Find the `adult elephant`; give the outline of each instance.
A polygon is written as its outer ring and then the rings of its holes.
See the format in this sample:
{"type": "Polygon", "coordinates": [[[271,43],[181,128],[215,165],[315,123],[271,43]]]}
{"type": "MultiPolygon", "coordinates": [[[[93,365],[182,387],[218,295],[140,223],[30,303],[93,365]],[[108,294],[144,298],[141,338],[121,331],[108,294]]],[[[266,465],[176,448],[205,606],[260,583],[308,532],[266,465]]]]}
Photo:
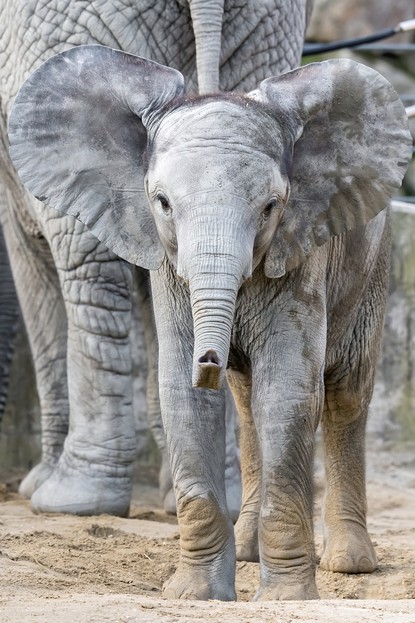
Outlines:
{"type": "MultiPolygon", "coordinates": [[[[31,504],[40,511],[62,511],[87,514],[105,512],[123,515],[128,511],[131,489],[132,465],[135,454],[135,436],[132,406],[130,332],[133,281],[136,273],[132,266],[119,258],[70,215],[62,216],[41,202],[29,199],[8,159],[3,156],[1,164],[1,185],[7,199],[7,210],[2,219],[17,289],[33,355],[42,415],[42,462],[32,470],[25,482],[26,493],[34,491],[31,504]]],[[[170,65],[184,72],[190,92],[197,89],[197,71],[201,92],[217,91],[220,66],[220,90],[251,89],[263,78],[289,70],[299,63],[307,18],[311,4],[303,0],[251,0],[243,3],[232,0],[170,0],[156,3],[152,0],[50,3],[1,0],[0,59],[2,141],[5,136],[5,123],[14,97],[25,78],[43,61],[54,54],[81,44],[102,44],[170,65]]],[[[86,171],[84,181],[87,188],[90,181],[86,171]]]]}

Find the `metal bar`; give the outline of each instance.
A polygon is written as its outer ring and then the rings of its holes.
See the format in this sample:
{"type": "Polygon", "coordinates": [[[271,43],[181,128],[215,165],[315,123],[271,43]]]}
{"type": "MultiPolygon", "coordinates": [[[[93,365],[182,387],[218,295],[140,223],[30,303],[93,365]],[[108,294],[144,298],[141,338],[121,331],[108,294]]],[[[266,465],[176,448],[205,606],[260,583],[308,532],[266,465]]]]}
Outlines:
{"type": "Polygon", "coordinates": [[[415,105],[413,105],[411,106],[406,108],[406,111],[408,118],[414,118],[415,116],[415,105]]]}
{"type": "MultiPolygon", "coordinates": [[[[394,53],[398,54],[409,53],[415,53],[415,44],[411,43],[402,44],[384,43],[379,44],[373,43],[375,44],[367,44],[355,46],[357,52],[383,53],[390,54],[394,53]]],[[[304,47],[307,51],[306,57],[315,54],[316,54],[317,46],[320,47],[320,44],[310,43],[306,43],[304,47]]]]}
{"type": "MultiPolygon", "coordinates": [[[[404,43],[398,44],[390,43],[382,43],[378,44],[374,43],[375,44],[368,44],[357,46],[357,52],[372,52],[395,53],[415,53],[415,44],[411,43],[404,43]]],[[[314,45],[312,44],[308,44],[309,46],[314,45]]]]}
{"type": "Polygon", "coordinates": [[[364,37],[341,40],[335,42],[324,44],[305,44],[303,51],[303,56],[308,56],[314,54],[319,54],[340,49],[354,47],[365,43],[369,43],[387,38],[396,34],[395,30],[392,27],[364,37]]]}

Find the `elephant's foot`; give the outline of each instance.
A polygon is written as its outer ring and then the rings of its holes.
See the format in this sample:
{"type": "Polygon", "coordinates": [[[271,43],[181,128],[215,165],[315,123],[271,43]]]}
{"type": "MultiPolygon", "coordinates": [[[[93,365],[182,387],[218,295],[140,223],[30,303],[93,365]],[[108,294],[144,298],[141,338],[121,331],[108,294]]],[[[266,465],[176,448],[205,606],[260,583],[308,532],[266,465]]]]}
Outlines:
{"type": "Polygon", "coordinates": [[[236,600],[236,594],[234,584],[234,570],[229,572],[229,577],[227,577],[220,565],[222,561],[215,561],[215,563],[210,563],[205,566],[200,565],[198,566],[186,564],[181,562],[173,576],[164,584],[162,596],[169,599],[209,600],[211,599],[227,601],[236,600]]]}
{"type": "Polygon", "coordinates": [[[235,526],[236,557],[238,561],[259,562],[258,524],[258,513],[254,512],[250,512],[242,510],[238,520],[235,526]]]}
{"type": "Polygon", "coordinates": [[[225,476],[225,480],[226,500],[229,514],[233,523],[237,521],[241,509],[242,497],[242,491],[241,474],[239,461],[235,458],[230,465],[226,465],[225,476]]]}
{"type": "Polygon", "coordinates": [[[319,595],[317,589],[314,576],[307,579],[299,579],[294,582],[292,576],[289,581],[285,577],[286,574],[282,574],[275,578],[275,584],[273,583],[260,588],[254,598],[255,601],[286,600],[310,600],[319,599],[319,595]]]}
{"type": "Polygon", "coordinates": [[[91,467],[85,472],[69,466],[62,457],[51,475],[34,493],[31,499],[33,512],[66,513],[82,515],[110,514],[124,517],[128,515],[131,496],[132,479],[128,476],[116,477],[97,471],[93,472],[91,467]]]}
{"type": "Polygon", "coordinates": [[[25,477],[20,484],[19,489],[19,493],[25,497],[30,499],[35,491],[48,479],[56,467],[57,463],[57,458],[56,461],[48,462],[44,460],[37,464],[25,477]]]}
{"type": "Polygon", "coordinates": [[[369,536],[366,529],[357,523],[349,521],[339,521],[335,528],[331,527],[329,534],[320,563],[321,568],[332,572],[349,573],[369,573],[373,571],[377,568],[377,557],[369,536]]]}

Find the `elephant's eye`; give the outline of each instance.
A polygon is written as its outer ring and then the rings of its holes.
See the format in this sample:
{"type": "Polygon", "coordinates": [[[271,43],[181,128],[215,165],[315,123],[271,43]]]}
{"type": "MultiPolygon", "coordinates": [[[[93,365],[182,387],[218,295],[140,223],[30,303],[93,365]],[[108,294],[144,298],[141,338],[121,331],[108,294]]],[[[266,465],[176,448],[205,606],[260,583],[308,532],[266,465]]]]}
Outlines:
{"type": "Polygon", "coordinates": [[[277,198],[273,197],[267,203],[262,213],[263,219],[266,220],[269,218],[273,210],[278,206],[278,202],[277,198]]]}
{"type": "Polygon", "coordinates": [[[166,215],[170,215],[172,211],[172,209],[169,201],[165,195],[161,193],[157,193],[156,199],[158,200],[163,211],[166,215]]]}

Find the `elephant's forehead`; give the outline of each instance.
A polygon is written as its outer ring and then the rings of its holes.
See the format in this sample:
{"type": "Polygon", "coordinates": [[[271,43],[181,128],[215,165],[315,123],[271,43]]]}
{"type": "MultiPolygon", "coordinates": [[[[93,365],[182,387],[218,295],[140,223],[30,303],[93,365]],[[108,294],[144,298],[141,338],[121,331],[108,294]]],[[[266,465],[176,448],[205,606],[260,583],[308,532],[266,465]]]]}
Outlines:
{"type": "Polygon", "coordinates": [[[157,134],[156,146],[164,151],[172,148],[176,150],[181,147],[188,149],[202,147],[208,145],[217,145],[221,150],[234,149],[243,149],[259,151],[272,158],[277,158],[281,152],[281,143],[278,123],[253,102],[235,102],[218,99],[213,101],[194,103],[183,105],[166,115],[159,127],[157,134]]]}

